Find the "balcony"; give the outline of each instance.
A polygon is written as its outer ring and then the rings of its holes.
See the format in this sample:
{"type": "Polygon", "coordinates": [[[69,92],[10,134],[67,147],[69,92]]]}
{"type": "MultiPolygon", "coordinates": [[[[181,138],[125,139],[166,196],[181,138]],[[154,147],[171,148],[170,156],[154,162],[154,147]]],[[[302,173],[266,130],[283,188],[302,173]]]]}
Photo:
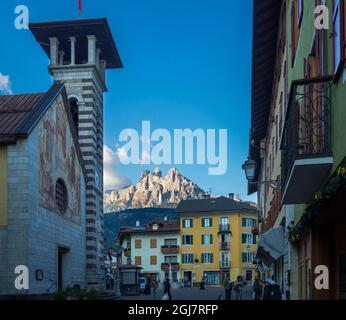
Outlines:
{"type": "Polygon", "coordinates": [[[228,233],[232,232],[230,230],[230,224],[220,224],[219,227],[219,233],[224,232],[228,233]]]}
{"type": "Polygon", "coordinates": [[[161,266],[161,270],[164,272],[169,272],[170,270],[174,272],[178,272],[180,269],[180,264],[178,263],[162,263],[161,266]]]}
{"type": "Polygon", "coordinates": [[[331,124],[330,119],[331,107],[331,94],[332,82],[331,77],[317,78],[300,80],[292,82],[290,97],[281,147],[282,153],[281,176],[282,204],[300,204],[307,203],[313,199],[315,193],[332,168],[333,162],[333,157],[331,147],[331,124]]]}
{"type": "Polygon", "coordinates": [[[173,272],[178,272],[180,270],[180,266],[179,263],[171,263],[171,268],[173,272]]]}
{"type": "Polygon", "coordinates": [[[129,248],[125,248],[124,251],[124,256],[130,258],[131,256],[131,249],[129,248]]]}
{"type": "Polygon", "coordinates": [[[162,263],[161,266],[161,270],[165,272],[168,272],[170,268],[170,264],[168,263],[162,263]]]}
{"type": "Polygon", "coordinates": [[[178,254],[179,252],[179,246],[175,245],[163,245],[165,246],[161,246],[161,253],[164,254],[178,254]]]}
{"type": "Polygon", "coordinates": [[[228,242],[220,242],[220,250],[226,251],[230,250],[230,243],[228,242]]]}
{"type": "Polygon", "coordinates": [[[231,265],[230,261],[226,261],[228,260],[224,261],[220,261],[220,265],[219,263],[220,269],[230,269],[231,265]]]}

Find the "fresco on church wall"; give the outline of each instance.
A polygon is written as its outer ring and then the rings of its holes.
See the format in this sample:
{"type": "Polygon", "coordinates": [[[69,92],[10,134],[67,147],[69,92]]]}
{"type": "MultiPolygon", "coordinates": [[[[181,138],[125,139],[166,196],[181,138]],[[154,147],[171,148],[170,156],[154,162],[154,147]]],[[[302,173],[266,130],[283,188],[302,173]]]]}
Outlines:
{"type": "Polygon", "coordinates": [[[40,130],[40,206],[61,215],[57,207],[55,199],[55,187],[56,181],[61,177],[64,181],[68,192],[68,203],[66,212],[63,215],[63,217],[75,223],[80,224],[80,167],[69,126],[67,117],[61,97],[59,97],[49,109],[41,121],[40,130]]]}

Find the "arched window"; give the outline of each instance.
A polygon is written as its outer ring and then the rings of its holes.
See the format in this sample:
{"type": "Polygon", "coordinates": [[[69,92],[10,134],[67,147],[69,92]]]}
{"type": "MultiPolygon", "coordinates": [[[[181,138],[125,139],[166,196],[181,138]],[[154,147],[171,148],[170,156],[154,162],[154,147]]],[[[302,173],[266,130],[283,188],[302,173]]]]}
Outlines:
{"type": "Polygon", "coordinates": [[[78,113],[78,100],[75,98],[71,98],[69,99],[70,109],[72,116],[76,131],[78,134],[78,124],[79,120],[78,113]]]}
{"type": "Polygon", "coordinates": [[[66,184],[62,178],[60,178],[56,181],[55,190],[55,199],[58,210],[60,214],[65,214],[67,209],[68,201],[68,197],[66,184]]]}

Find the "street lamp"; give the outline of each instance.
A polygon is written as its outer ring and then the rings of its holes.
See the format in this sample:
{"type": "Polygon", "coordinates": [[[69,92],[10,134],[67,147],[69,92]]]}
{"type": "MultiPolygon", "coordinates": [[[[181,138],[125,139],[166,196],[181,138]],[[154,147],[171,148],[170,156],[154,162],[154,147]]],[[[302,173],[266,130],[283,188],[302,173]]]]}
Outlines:
{"type": "Polygon", "coordinates": [[[123,252],[123,248],[120,242],[120,240],[118,237],[115,242],[116,263],[117,266],[116,271],[115,294],[116,298],[120,298],[121,297],[120,282],[120,271],[122,256],[123,252]]]}
{"type": "Polygon", "coordinates": [[[252,185],[256,184],[261,185],[265,185],[270,187],[274,189],[280,189],[280,181],[279,179],[275,180],[265,181],[253,181],[255,178],[256,161],[249,159],[242,164],[242,168],[245,172],[246,178],[247,179],[249,184],[252,185]]]}
{"type": "Polygon", "coordinates": [[[255,176],[256,162],[253,160],[248,159],[242,166],[242,168],[245,172],[246,178],[249,182],[252,182],[253,181],[255,176]]]}

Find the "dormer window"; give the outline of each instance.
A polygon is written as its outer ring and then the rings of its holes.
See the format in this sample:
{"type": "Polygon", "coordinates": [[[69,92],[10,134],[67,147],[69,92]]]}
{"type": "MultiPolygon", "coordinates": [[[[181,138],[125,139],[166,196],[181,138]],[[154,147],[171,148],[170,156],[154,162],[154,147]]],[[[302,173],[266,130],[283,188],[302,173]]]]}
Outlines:
{"type": "Polygon", "coordinates": [[[153,230],[158,230],[159,226],[158,224],[153,224],[152,227],[153,230]]]}

